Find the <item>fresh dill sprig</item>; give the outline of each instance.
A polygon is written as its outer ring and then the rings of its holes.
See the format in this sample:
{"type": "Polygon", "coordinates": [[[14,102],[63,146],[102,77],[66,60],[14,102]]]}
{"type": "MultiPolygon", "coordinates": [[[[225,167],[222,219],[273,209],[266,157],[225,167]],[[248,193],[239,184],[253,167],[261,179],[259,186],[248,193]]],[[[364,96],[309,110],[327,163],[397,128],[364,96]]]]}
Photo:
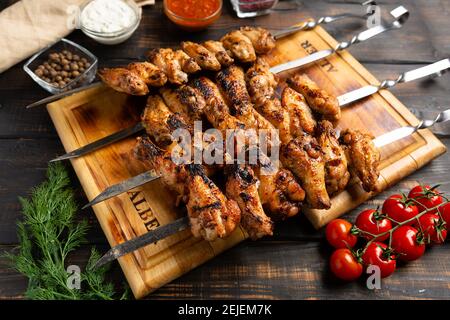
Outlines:
{"type": "MultiPolygon", "coordinates": [[[[106,267],[95,269],[91,268],[101,255],[93,248],[87,265],[79,276],[80,288],[73,288],[69,285],[72,274],[66,270],[67,257],[84,242],[88,226],[86,219],[79,222],[75,221],[77,209],[73,191],[69,188],[70,180],[64,166],[60,164],[51,164],[47,172],[47,180],[40,185],[32,189],[30,199],[20,198],[23,214],[23,221],[17,224],[19,243],[16,254],[9,253],[5,255],[11,263],[12,267],[29,279],[25,297],[31,299],[100,299],[111,300],[115,298],[116,294],[112,283],[105,281],[106,267]]],[[[126,290],[120,299],[128,299],[128,290],[126,290]]]]}

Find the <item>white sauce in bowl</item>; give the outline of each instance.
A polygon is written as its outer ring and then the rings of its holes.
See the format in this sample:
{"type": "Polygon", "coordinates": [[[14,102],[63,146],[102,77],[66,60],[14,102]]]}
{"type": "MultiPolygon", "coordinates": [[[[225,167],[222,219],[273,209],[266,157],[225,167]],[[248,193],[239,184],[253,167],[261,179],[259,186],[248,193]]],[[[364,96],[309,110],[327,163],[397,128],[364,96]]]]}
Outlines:
{"type": "Polygon", "coordinates": [[[83,10],[80,17],[83,27],[91,31],[98,33],[113,33],[128,29],[136,22],[137,17],[135,11],[125,2],[121,0],[95,0],[86,5],[86,6],[83,10]]]}

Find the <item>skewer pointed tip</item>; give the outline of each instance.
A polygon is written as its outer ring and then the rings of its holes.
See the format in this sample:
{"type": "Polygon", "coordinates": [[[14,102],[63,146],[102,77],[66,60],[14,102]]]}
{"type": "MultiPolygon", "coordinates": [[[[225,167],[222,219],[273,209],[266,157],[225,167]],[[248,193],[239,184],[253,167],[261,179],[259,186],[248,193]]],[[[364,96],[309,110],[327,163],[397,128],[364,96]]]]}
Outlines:
{"type": "Polygon", "coordinates": [[[92,267],[92,270],[95,270],[116,259],[117,258],[115,252],[114,248],[112,248],[105,254],[100,258],[97,261],[92,267]]]}

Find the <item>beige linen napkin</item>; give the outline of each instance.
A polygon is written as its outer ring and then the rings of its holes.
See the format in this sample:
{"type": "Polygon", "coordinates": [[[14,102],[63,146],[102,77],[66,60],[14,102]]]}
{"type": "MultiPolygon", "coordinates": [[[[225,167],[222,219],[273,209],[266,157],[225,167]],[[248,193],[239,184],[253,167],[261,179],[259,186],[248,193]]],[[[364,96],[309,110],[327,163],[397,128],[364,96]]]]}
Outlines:
{"type": "Polygon", "coordinates": [[[78,6],[86,0],[22,0],[7,8],[0,12],[0,73],[33,54],[46,46],[55,42],[70,33],[76,25],[75,20],[77,6],[78,6]]]}

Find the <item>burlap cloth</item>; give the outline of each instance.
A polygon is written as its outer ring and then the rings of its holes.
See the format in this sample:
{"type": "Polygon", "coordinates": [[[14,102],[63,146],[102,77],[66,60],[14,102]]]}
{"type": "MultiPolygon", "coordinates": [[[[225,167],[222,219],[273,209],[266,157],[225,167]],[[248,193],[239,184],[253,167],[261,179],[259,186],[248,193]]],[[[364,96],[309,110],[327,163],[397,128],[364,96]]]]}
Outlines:
{"type": "Polygon", "coordinates": [[[26,58],[70,33],[76,26],[77,9],[85,0],[22,0],[0,12],[0,73],[26,58]]]}

